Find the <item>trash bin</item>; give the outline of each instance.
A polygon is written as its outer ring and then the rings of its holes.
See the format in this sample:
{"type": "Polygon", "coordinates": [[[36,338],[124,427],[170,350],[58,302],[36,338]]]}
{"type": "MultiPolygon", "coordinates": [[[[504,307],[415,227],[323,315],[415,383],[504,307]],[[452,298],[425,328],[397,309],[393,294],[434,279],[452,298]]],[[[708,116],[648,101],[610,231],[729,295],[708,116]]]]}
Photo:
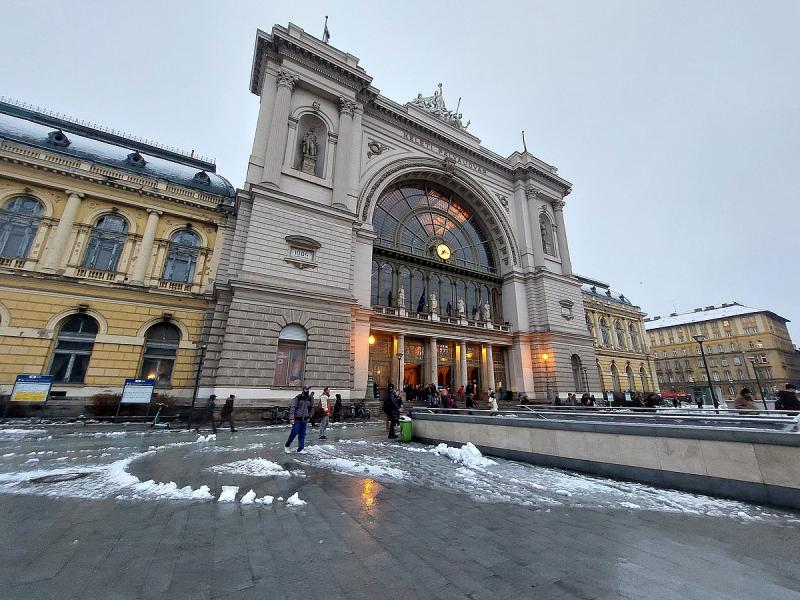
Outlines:
{"type": "Polygon", "coordinates": [[[406,416],[402,416],[399,421],[400,431],[400,442],[412,442],[412,419],[406,416]]]}

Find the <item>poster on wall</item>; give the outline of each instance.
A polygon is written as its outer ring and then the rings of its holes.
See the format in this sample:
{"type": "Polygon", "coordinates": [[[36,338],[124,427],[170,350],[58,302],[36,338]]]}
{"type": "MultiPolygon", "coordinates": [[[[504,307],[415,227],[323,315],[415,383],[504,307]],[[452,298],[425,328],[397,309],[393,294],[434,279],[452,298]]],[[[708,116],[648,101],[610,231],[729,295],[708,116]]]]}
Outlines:
{"type": "Polygon", "coordinates": [[[155,379],[126,379],[124,386],[120,404],[149,404],[154,390],[155,379]]]}
{"type": "Polygon", "coordinates": [[[46,403],[48,398],[53,381],[53,375],[17,375],[11,397],[11,402],[46,403]]]}

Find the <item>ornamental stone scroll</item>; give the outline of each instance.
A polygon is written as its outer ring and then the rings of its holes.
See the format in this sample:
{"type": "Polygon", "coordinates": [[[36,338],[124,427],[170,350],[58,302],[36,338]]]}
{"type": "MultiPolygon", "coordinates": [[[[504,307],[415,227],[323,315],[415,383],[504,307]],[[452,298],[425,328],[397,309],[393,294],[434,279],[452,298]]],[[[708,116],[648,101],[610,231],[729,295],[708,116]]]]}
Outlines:
{"type": "Polygon", "coordinates": [[[285,69],[280,69],[277,73],[276,77],[277,79],[277,84],[279,87],[283,86],[288,87],[291,91],[299,78],[289,71],[285,69]]]}
{"type": "Polygon", "coordinates": [[[357,104],[355,101],[348,99],[344,97],[339,97],[339,104],[340,114],[346,114],[353,117],[357,108],[357,104]]]}

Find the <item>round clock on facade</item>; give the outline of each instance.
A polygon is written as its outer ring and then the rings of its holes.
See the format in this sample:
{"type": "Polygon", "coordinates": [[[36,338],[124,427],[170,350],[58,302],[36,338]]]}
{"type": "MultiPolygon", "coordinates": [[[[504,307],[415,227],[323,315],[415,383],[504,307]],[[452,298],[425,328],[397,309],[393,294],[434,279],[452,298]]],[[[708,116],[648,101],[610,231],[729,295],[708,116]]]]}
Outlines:
{"type": "Polygon", "coordinates": [[[443,260],[448,260],[451,255],[451,251],[448,245],[443,243],[439,243],[436,248],[437,255],[443,260]]]}

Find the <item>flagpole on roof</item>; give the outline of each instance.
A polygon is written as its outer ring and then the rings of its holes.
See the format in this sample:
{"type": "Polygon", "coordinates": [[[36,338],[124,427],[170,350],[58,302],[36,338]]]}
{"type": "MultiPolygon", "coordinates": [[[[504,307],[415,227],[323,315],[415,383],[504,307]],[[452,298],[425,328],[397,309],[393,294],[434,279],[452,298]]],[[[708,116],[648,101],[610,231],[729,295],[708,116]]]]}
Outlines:
{"type": "Polygon", "coordinates": [[[328,17],[326,14],[325,18],[325,22],[323,34],[322,39],[323,43],[328,43],[330,38],[330,33],[327,25],[328,21],[328,17]]]}

